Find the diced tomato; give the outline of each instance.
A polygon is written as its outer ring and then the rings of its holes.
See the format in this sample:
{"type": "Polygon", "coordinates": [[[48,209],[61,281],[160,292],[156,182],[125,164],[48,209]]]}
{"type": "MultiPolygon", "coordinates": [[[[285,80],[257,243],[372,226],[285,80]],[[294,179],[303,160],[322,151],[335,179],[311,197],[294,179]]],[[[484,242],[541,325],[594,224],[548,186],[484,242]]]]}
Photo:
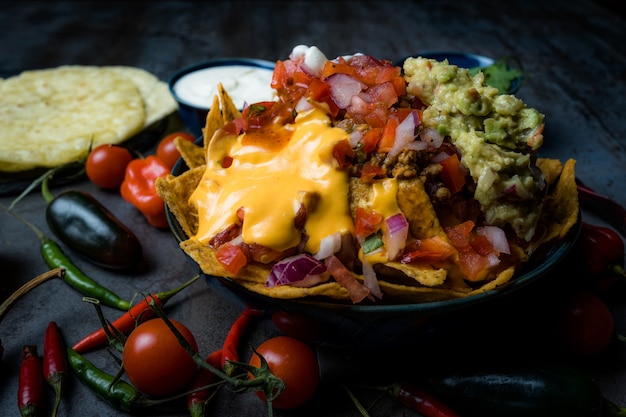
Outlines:
{"type": "Polygon", "coordinates": [[[386,172],[382,167],[374,165],[370,163],[366,163],[361,170],[360,180],[365,183],[370,183],[377,177],[382,178],[386,176],[386,172]]]}
{"type": "Polygon", "coordinates": [[[382,133],[381,140],[379,141],[378,148],[379,152],[389,152],[391,149],[395,141],[396,130],[400,122],[396,116],[390,116],[387,120],[382,133]]]}
{"type": "Polygon", "coordinates": [[[243,251],[237,246],[233,245],[229,243],[226,243],[219,247],[216,253],[216,257],[225,270],[233,274],[237,274],[247,263],[247,259],[243,251]]]}
{"type": "Polygon", "coordinates": [[[302,86],[309,86],[314,79],[317,79],[312,75],[307,73],[300,67],[298,67],[295,72],[294,71],[293,78],[294,84],[302,86]]]}
{"type": "Polygon", "coordinates": [[[376,128],[383,128],[385,125],[389,116],[389,112],[385,109],[381,107],[377,106],[367,113],[364,118],[365,122],[370,126],[376,128]]]}
{"type": "Polygon", "coordinates": [[[350,166],[352,158],[354,158],[354,153],[348,141],[344,139],[345,140],[337,141],[333,149],[333,155],[335,159],[336,159],[338,163],[340,168],[345,168],[350,166]]]}
{"type": "Polygon", "coordinates": [[[485,257],[472,250],[459,253],[459,263],[461,270],[468,280],[473,281],[481,280],[486,274],[489,264],[489,260],[485,257]]]}
{"type": "Polygon", "coordinates": [[[327,102],[330,97],[330,85],[320,79],[314,78],[310,83],[307,92],[307,96],[319,102],[327,102]]]}
{"type": "Polygon", "coordinates": [[[439,162],[443,169],[440,175],[445,185],[453,194],[458,192],[462,189],[466,182],[466,175],[456,153],[439,162]]]}
{"type": "Polygon", "coordinates": [[[341,57],[337,61],[339,62],[327,61],[325,64],[321,74],[321,79],[325,79],[334,74],[341,73],[341,74],[354,75],[355,73],[355,68],[350,65],[341,57]]]}
{"type": "Polygon", "coordinates": [[[383,82],[385,83],[374,85],[368,89],[368,93],[374,102],[383,103],[388,108],[395,104],[398,100],[398,96],[396,93],[392,83],[390,82],[383,82]]]}
{"type": "Polygon", "coordinates": [[[486,256],[490,254],[496,252],[492,244],[486,236],[482,235],[474,235],[472,240],[470,244],[473,250],[475,250],[479,255],[486,256]]]}
{"type": "Polygon", "coordinates": [[[459,267],[468,280],[473,281],[477,281],[483,279],[486,274],[491,263],[487,256],[494,252],[494,248],[486,237],[473,233],[474,225],[474,221],[465,221],[465,222],[453,227],[446,228],[446,233],[453,245],[459,252],[459,267]]]}
{"type": "Polygon", "coordinates": [[[439,236],[433,236],[433,237],[422,239],[418,239],[407,246],[401,257],[401,263],[411,263],[416,261],[431,262],[443,261],[453,255],[457,252],[453,245],[452,245],[439,236]]]}
{"type": "Polygon", "coordinates": [[[397,96],[404,96],[406,93],[406,83],[403,77],[401,76],[395,76],[397,77],[393,77],[390,81],[391,82],[393,86],[397,96]]]}
{"type": "Polygon", "coordinates": [[[271,88],[278,90],[282,89],[287,87],[288,83],[288,77],[286,69],[283,61],[280,60],[276,62],[271,81],[271,88]]]}
{"type": "Polygon", "coordinates": [[[446,233],[452,244],[456,248],[460,251],[471,250],[470,240],[470,236],[475,224],[473,221],[466,221],[458,225],[446,228],[446,233]]]}
{"type": "Polygon", "coordinates": [[[381,138],[382,128],[374,127],[367,130],[362,137],[360,141],[361,143],[363,152],[368,154],[376,150],[378,143],[381,138]]]}
{"type": "Polygon", "coordinates": [[[356,219],[355,224],[357,237],[364,238],[379,230],[382,224],[383,218],[381,214],[369,209],[358,207],[356,210],[356,219]]]}

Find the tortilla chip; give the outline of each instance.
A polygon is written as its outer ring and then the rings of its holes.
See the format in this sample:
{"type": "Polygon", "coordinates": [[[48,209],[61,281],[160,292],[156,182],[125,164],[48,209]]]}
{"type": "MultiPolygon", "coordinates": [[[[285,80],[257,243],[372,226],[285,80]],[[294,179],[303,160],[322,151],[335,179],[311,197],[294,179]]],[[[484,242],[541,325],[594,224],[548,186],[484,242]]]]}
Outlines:
{"type": "Polygon", "coordinates": [[[207,115],[205,126],[203,130],[204,142],[204,149],[206,154],[210,142],[210,138],[212,138],[216,131],[224,125],[223,119],[222,119],[219,101],[218,95],[215,95],[211,107],[207,115]]]}
{"type": "Polygon", "coordinates": [[[236,106],[231,98],[226,91],[221,83],[218,86],[218,92],[220,99],[222,110],[223,123],[225,124],[242,116],[239,110],[236,106]]]}
{"type": "Polygon", "coordinates": [[[556,159],[542,158],[538,158],[536,162],[537,167],[541,170],[545,178],[546,182],[548,186],[552,185],[559,177],[563,169],[563,165],[561,161],[556,159]]]}
{"type": "Polygon", "coordinates": [[[187,236],[193,236],[197,231],[198,227],[197,210],[188,204],[189,198],[198,185],[204,173],[204,166],[200,166],[193,169],[186,171],[177,177],[170,175],[164,178],[160,177],[155,182],[155,187],[157,192],[163,199],[181,227],[187,236]]]}
{"type": "Polygon", "coordinates": [[[350,299],[348,291],[337,283],[333,281],[306,288],[289,286],[285,285],[268,288],[262,284],[255,282],[237,280],[238,284],[256,293],[274,298],[285,299],[299,299],[305,297],[322,296],[330,299],[346,301],[350,299]]]}
{"type": "Polygon", "coordinates": [[[401,210],[404,214],[409,222],[411,235],[417,239],[421,239],[436,236],[440,236],[449,241],[440,223],[430,199],[424,188],[422,181],[417,177],[413,179],[398,181],[399,185],[397,197],[398,205],[401,210]]]}
{"type": "MultiPolygon", "coordinates": [[[[555,239],[560,239],[564,238],[574,225],[578,222],[579,216],[579,207],[578,192],[575,177],[575,159],[570,159],[565,162],[559,176],[553,180],[553,186],[551,190],[544,200],[543,215],[537,230],[543,231],[538,238],[531,243],[528,250],[532,254],[538,247],[547,243],[555,239]]],[[[542,167],[546,167],[545,163],[542,163],[542,167]]]]}
{"type": "Polygon", "coordinates": [[[204,148],[193,143],[179,136],[174,139],[174,143],[186,165],[191,169],[204,165],[206,161],[204,150],[204,148]]]}

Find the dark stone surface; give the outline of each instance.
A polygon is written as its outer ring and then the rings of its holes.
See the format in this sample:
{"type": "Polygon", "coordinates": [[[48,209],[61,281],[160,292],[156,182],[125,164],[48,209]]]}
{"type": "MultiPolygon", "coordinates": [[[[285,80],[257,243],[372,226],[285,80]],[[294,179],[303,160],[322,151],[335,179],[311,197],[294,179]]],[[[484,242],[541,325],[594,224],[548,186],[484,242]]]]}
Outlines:
{"type": "MultiPolygon", "coordinates": [[[[67,64],[126,65],[141,67],[165,80],[182,67],[210,58],[243,57],[273,60],[284,59],[297,44],[317,45],[328,57],[361,52],[393,60],[415,53],[437,51],[465,51],[493,57],[513,55],[521,60],[528,75],[517,96],[546,114],[545,144],[541,156],[577,159],[577,174],[586,184],[626,205],[626,124],[624,120],[626,69],[624,54],[626,27],[625,19],[599,3],[588,1],[512,2],[494,1],[432,1],[274,1],[229,1],[207,2],[179,1],[126,2],[82,1],[17,1],[0,3],[0,76],[8,76],[27,69],[52,67],[67,64]]],[[[63,282],[53,281],[28,294],[7,314],[0,327],[0,338],[5,348],[0,375],[0,415],[18,416],[16,397],[21,345],[37,344],[41,353],[45,327],[51,319],[56,321],[70,345],[99,325],[94,310],[63,282]]],[[[128,274],[104,270],[73,256],[80,268],[128,299],[135,293],[169,289],[194,276],[195,269],[178,248],[170,232],[152,229],[138,212],[115,193],[100,191],[85,180],[53,190],[78,187],[95,195],[135,231],[144,244],[144,261],[138,270],[128,274]]],[[[168,314],[186,323],[197,336],[203,356],[218,348],[242,306],[221,297],[200,281],[169,303],[168,314]]],[[[47,270],[39,255],[37,239],[26,227],[4,213],[0,217],[0,294],[3,298],[22,283],[47,270]]],[[[275,412],[276,416],[355,416],[359,414],[341,388],[329,383],[308,406],[294,412],[275,412]]],[[[61,405],[60,416],[123,416],[97,398],[73,378],[61,405]]],[[[253,394],[234,394],[225,388],[216,399],[209,414],[221,416],[265,416],[268,412],[253,394]]],[[[594,370],[605,396],[626,406],[624,369],[619,362],[594,370]]],[[[36,191],[20,202],[16,211],[48,233],[43,216],[45,203],[36,191]]],[[[415,416],[390,399],[371,411],[373,416],[415,416]]],[[[253,329],[247,341],[256,344],[278,331],[266,320],[253,329]]],[[[93,362],[115,373],[111,358],[104,350],[88,354],[93,362]]],[[[184,406],[174,410],[149,411],[147,415],[186,416],[184,406]]],[[[615,305],[617,328],[624,330],[623,306],[615,305]]],[[[8,206],[14,196],[3,196],[0,203],[8,206]]],[[[460,340],[458,350],[462,355],[466,341],[460,340]]],[[[110,319],[119,313],[104,309],[110,319]]]]}

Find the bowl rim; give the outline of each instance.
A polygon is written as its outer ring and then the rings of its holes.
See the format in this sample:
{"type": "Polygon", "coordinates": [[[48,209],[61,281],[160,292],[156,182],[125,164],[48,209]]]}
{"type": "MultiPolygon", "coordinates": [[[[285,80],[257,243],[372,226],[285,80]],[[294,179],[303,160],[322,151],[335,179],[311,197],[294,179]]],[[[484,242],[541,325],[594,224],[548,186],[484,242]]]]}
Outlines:
{"type": "Polygon", "coordinates": [[[265,69],[273,71],[276,63],[268,60],[242,57],[227,57],[225,58],[219,58],[211,59],[195,63],[185,67],[177,71],[169,77],[167,82],[170,93],[177,102],[189,107],[208,111],[209,108],[200,107],[185,100],[179,97],[174,88],[177,81],[184,76],[191,73],[205,68],[225,66],[247,66],[265,69]]]}

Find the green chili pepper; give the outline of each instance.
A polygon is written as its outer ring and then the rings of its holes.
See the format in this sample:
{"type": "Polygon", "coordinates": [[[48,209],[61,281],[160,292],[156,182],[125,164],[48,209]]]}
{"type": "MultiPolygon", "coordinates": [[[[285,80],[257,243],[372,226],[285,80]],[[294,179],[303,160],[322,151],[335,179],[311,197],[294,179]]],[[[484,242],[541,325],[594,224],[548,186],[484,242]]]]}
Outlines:
{"type": "Polygon", "coordinates": [[[47,265],[51,268],[61,267],[65,269],[65,275],[64,280],[78,291],[85,295],[96,298],[106,305],[125,311],[130,308],[130,302],[123,299],[112,291],[101,285],[86,275],[70,260],[57,243],[43,235],[39,236],[41,244],[40,248],[43,257],[47,265]]]}
{"type": "Polygon", "coordinates": [[[67,348],[67,356],[70,367],[80,381],[97,395],[117,409],[127,412],[131,412],[144,407],[151,405],[150,401],[145,398],[142,394],[131,385],[101,370],[71,348],[67,348]]]}
{"type": "MultiPolygon", "coordinates": [[[[40,243],[40,249],[43,259],[50,268],[63,268],[65,271],[63,280],[80,292],[84,295],[97,299],[103,304],[125,311],[129,310],[131,305],[129,301],[125,300],[110,290],[104,287],[91,278],[84,274],[70,259],[56,242],[46,236],[40,229],[17,214],[10,210],[6,210],[31,229],[38,236],[40,243]]],[[[5,209],[4,205],[0,207],[5,209]]]]}

